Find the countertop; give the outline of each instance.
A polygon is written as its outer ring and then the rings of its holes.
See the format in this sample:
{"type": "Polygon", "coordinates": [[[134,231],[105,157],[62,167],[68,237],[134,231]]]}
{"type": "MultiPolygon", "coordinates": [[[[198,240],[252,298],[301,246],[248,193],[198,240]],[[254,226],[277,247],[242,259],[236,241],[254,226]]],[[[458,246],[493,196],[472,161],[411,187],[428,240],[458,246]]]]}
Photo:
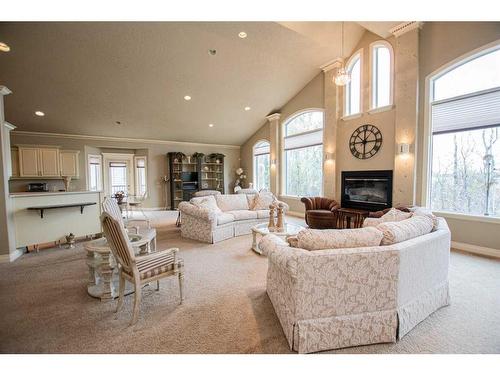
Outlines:
{"type": "Polygon", "coordinates": [[[48,192],[22,192],[10,193],[9,197],[13,198],[20,197],[50,196],[59,195],[66,195],[85,194],[98,193],[102,193],[102,191],[73,191],[65,192],[67,191],[62,192],[56,191],[57,192],[50,191],[48,192]]]}

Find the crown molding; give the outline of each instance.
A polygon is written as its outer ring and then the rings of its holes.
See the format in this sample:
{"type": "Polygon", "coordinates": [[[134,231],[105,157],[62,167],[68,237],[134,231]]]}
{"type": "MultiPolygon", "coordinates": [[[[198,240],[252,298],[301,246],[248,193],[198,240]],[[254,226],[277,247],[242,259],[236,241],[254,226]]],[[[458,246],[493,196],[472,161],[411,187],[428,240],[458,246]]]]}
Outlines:
{"type": "Polygon", "coordinates": [[[12,91],[8,88],[5,86],[0,85],[0,95],[4,95],[4,96],[12,93],[12,91]]]}
{"type": "Polygon", "coordinates": [[[395,36],[395,37],[399,37],[410,31],[421,28],[423,24],[423,22],[417,21],[409,21],[400,24],[390,29],[389,32],[395,36]]]}
{"type": "Polygon", "coordinates": [[[344,59],[339,57],[324,64],[320,66],[320,70],[321,68],[323,72],[327,72],[333,69],[341,67],[343,65],[344,59]]]}
{"type": "Polygon", "coordinates": [[[269,121],[279,120],[281,116],[281,114],[279,113],[274,113],[265,117],[269,121]]]}
{"type": "Polygon", "coordinates": [[[230,149],[240,149],[241,146],[237,145],[214,144],[208,143],[200,143],[177,141],[158,140],[150,139],[127,138],[104,136],[96,136],[77,134],[57,133],[43,132],[25,131],[13,130],[10,134],[28,136],[62,138],[93,140],[99,140],[115,142],[144,143],[152,144],[179,145],[189,146],[206,147],[214,147],[230,149]]]}

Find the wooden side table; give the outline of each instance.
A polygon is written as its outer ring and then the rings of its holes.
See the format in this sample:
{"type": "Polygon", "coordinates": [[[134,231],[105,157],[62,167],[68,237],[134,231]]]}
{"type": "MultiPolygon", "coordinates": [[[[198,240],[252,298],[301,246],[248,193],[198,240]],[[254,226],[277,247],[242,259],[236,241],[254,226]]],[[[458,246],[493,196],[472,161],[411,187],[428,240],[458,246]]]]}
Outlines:
{"type": "Polygon", "coordinates": [[[337,218],[337,228],[341,229],[356,228],[361,228],[363,225],[364,219],[369,216],[369,211],[357,209],[345,208],[341,208],[337,210],[338,215],[337,218]]]}

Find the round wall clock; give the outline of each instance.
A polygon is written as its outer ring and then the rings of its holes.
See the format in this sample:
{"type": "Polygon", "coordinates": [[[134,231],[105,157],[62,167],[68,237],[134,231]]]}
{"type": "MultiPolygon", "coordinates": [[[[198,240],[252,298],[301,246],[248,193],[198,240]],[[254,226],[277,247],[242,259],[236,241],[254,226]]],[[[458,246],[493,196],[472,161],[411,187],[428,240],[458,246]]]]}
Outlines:
{"type": "Polygon", "coordinates": [[[378,128],[370,124],[366,124],[359,127],[352,133],[349,143],[350,150],[353,155],[357,158],[362,159],[368,159],[375,155],[379,150],[382,144],[382,134],[378,128]]]}

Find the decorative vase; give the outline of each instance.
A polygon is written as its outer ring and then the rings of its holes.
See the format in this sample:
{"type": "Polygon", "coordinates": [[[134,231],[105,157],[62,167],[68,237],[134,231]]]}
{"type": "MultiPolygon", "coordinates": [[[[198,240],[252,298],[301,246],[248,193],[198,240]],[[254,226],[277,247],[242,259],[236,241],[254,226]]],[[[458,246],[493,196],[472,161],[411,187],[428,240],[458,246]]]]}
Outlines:
{"type": "Polygon", "coordinates": [[[73,233],[69,233],[71,234],[65,236],[67,244],[67,248],[70,249],[76,247],[74,246],[75,242],[75,235],[73,233]]]}
{"type": "Polygon", "coordinates": [[[268,229],[270,232],[274,232],[275,230],[274,214],[275,208],[276,208],[274,204],[271,204],[269,207],[270,211],[269,212],[269,218],[268,229]]]}
{"type": "Polygon", "coordinates": [[[284,207],[283,203],[279,203],[277,209],[277,217],[276,230],[280,232],[283,231],[284,227],[283,213],[284,207]]]}
{"type": "Polygon", "coordinates": [[[62,176],[65,188],[66,193],[68,191],[69,191],[71,179],[71,176],[62,176]]]}

